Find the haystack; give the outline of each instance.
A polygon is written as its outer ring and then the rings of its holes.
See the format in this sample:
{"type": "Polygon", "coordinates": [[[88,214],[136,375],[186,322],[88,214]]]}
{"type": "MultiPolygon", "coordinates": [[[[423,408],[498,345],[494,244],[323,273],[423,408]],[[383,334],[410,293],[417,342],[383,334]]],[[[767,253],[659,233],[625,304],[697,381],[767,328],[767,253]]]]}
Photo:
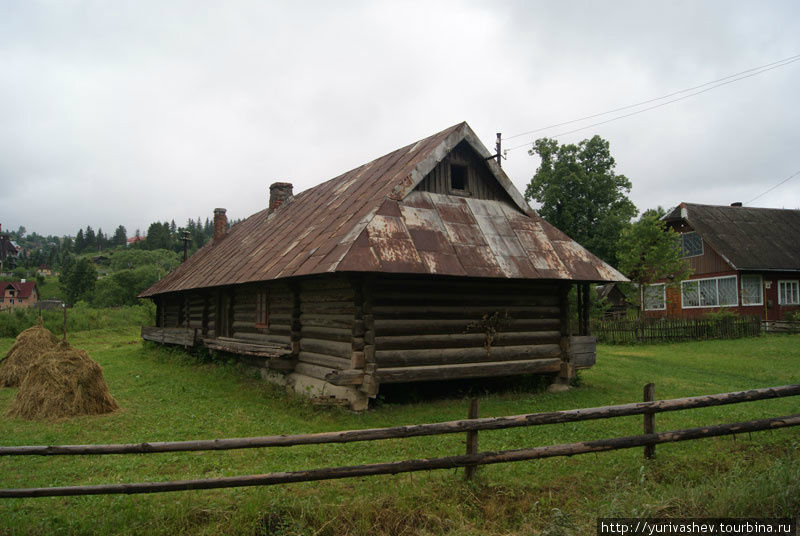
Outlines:
{"type": "Polygon", "coordinates": [[[111,395],[103,376],[101,367],[82,350],[71,347],[67,342],[60,342],[54,349],[46,353],[32,364],[22,382],[9,414],[11,416],[29,419],[52,419],[82,415],[92,415],[109,413],[119,409],[117,402],[111,395]]]}
{"type": "Polygon", "coordinates": [[[40,318],[37,325],[22,331],[17,337],[14,344],[0,364],[0,387],[18,387],[26,374],[31,364],[44,354],[54,349],[59,342],[58,338],[43,326],[40,318]]]}

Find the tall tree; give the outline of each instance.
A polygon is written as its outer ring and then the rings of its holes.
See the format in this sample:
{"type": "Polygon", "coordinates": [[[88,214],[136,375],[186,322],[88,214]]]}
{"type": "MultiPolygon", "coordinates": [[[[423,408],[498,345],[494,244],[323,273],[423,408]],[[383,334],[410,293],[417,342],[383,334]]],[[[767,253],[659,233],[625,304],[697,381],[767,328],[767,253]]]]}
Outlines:
{"type": "Polygon", "coordinates": [[[639,211],[627,196],[632,186],[626,176],[615,173],[616,162],[610,153],[609,142],[596,135],[577,144],[559,145],[555,139],[544,138],[537,140],[529,153],[538,155],[542,160],[525,192],[525,198],[542,204],[538,211],[542,217],[602,259],[613,265],[617,265],[617,244],[621,231],[639,211]]]}
{"type": "Polygon", "coordinates": [[[88,251],[97,250],[97,237],[92,227],[87,225],[87,227],[84,236],[85,236],[86,250],[88,251]]]}
{"type": "Polygon", "coordinates": [[[65,301],[71,305],[81,300],[88,301],[91,299],[97,279],[97,271],[88,259],[84,258],[77,261],[70,260],[63,266],[59,279],[60,288],[64,295],[65,301]]]}
{"type": "Polygon", "coordinates": [[[78,254],[82,253],[86,248],[86,240],[82,229],[79,229],[76,235],[74,242],[74,253],[78,254]]]}
{"type": "Polygon", "coordinates": [[[666,281],[667,286],[676,286],[691,275],[692,271],[687,260],[683,256],[680,240],[680,235],[673,230],[666,227],[665,223],[661,218],[666,213],[661,206],[644,212],[639,220],[623,229],[618,245],[619,269],[638,285],[640,300],[645,286],[660,280],[666,281]]]}
{"type": "Polygon", "coordinates": [[[113,245],[119,247],[123,247],[127,245],[127,232],[125,226],[119,225],[116,230],[111,241],[113,245]]]}

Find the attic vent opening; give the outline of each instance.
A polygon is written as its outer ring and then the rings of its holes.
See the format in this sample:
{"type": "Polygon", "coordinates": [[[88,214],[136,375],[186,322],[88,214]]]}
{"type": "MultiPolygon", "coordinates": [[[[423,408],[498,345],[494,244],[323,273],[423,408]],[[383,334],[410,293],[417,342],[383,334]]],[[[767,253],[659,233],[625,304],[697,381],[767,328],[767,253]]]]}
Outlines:
{"type": "Polygon", "coordinates": [[[468,173],[467,166],[451,164],[450,169],[451,173],[450,180],[450,185],[452,190],[467,190],[467,179],[468,173]]]}

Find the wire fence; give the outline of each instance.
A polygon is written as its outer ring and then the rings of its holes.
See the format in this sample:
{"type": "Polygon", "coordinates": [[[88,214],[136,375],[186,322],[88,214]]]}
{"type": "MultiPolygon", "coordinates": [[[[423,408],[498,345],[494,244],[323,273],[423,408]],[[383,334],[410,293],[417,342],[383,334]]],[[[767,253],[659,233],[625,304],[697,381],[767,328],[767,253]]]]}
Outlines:
{"type": "Polygon", "coordinates": [[[762,330],[762,323],[760,318],[756,316],[713,319],[647,319],[594,320],[591,327],[592,334],[596,336],[598,342],[609,344],[626,344],[660,342],[677,342],[716,339],[729,339],[759,336],[762,330]]]}

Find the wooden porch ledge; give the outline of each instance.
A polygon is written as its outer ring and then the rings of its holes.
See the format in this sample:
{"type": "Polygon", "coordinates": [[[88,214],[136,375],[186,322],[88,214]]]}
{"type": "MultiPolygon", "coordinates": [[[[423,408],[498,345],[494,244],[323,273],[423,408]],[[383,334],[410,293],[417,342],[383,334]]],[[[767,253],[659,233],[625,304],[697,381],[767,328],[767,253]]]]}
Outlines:
{"type": "Polygon", "coordinates": [[[150,326],[141,326],[141,336],[143,339],[165,344],[172,344],[181,345],[187,347],[191,347],[195,345],[197,341],[196,331],[194,328],[180,327],[169,328],[150,326]]]}
{"type": "Polygon", "coordinates": [[[225,337],[218,337],[216,338],[204,338],[203,343],[207,348],[236,354],[272,358],[279,358],[291,353],[290,345],[274,343],[257,343],[240,339],[225,337]]]}

